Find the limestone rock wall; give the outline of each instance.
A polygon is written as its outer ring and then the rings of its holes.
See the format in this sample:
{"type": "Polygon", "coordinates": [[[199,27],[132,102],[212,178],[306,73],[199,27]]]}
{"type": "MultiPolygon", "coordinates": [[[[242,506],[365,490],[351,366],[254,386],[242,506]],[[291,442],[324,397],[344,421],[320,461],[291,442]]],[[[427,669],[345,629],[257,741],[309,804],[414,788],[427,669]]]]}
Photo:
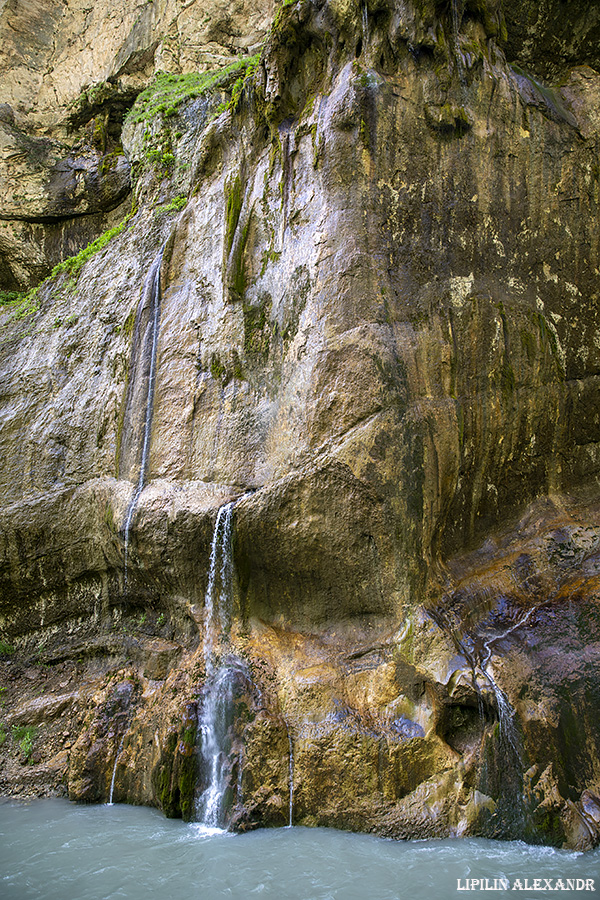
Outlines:
{"type": "MultiPolygon", "coordinates": [[[[204,603],[212,532],[219,505],[238,497],[233,522],[234,577],[227,642],[249,670],[232,739],[233,821],[240,828],[288,822],[291,751],[296,822],[370,829],[397,837],[485,834],[591,847],[598,839],[596,596],[600,419],[598,318],[599,74],[587,64],[572,68],[560,88],[543,85],[507,63],[502,46],[516,9],[499,3],[299,2],[280,8],[258,60],[249,59],[197,83],[182,101],[186,70],[202,67],[222,38],[209,29],[194,51],[183,24],[194,9],[146,4],[124,44],[107,45],[102,80],[123,57],[101,108],[107,140],[122,141],[113,175],[94,158],[114,191],[126,159],[136,212],[108,244],[25,299],[2,307],[0,623],[7,647],[3,667],[12,678],[10,724],[28,720],[18,689],[33,661],[46,663],[66,687],[79,682],[79,699],[52,716],[37,765],[49,790],[65,775],[73,799],[107,799],[113,772],[119,799],[157,804],[170,815],[190,816],[204,773],[197,767],[198,715],[204,681],[204,603]],[[161,302],[151,416],[148,420],[151,271],[161,251],[161,302]],[[181,29],[169,76],[159,76],[112,133],[166,45],[157,21],[181,29]],[[146,422],[151,421],[144,483],[126,536],[124,526],[141,470],[146,422]]],[[[7,789],[20,781],[16,750],[9,740],[3,778],[7,789]]],[[[255,49],[268,10],[253,24],[235,49],[255,49]]]]}

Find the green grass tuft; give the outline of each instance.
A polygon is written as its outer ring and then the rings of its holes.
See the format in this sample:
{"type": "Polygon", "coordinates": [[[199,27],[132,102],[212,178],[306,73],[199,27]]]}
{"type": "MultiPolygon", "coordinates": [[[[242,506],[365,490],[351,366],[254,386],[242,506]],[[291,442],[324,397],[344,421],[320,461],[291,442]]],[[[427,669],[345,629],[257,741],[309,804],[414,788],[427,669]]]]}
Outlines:
{"type": "Polygon", "coordinates": [[[227,86],[236,72],[241,73],[234,86],[240,81],[239,93],[243,80],[257,68],[259,59],[259,55],[237,59],[226,67],[203,73],[189,73],[178,75],[159,72],[152,83],[138,96],[134,105],[128,113],[127,120],[134,123],[153,121],[158,115],[168,118],[176,117],[180,105],[189,100],[198,98],[215,88],[227,86]]]}
{"type": "Polygon", "coordinates": [[[181,211],[187,204],[187,196],[181,195],[174,198],[168,203],[157,207],[154,211],[155,215],[161,215],[167,213],[172,213],[181,211]]]}
{"type": "Polygon", "coordinates": [[[132,216],[130,212],[119,224],[108,230],[98,237],[75,255],[66,259],[54,267],[48,280],[53,279],[63,273],[68,273],[73,276],[77,275],[87,260],[100,251],[115,237],[124,231],[132,216]]]}
{"type": "Polygon", "coordinates": [[[30,758],[33,750],[33,744],[36,733],[36,728],[33,726],[21,726],[13,725],[11,728],[11,735],[14,742],[19,744],[19,748],[22,754],[28,759],[30,758]]]}

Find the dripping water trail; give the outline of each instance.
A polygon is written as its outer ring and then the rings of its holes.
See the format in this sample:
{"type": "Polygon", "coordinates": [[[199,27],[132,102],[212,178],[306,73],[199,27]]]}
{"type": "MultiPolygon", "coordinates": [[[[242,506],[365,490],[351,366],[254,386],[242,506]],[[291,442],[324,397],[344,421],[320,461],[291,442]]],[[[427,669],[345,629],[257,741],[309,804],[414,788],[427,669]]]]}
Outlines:
{"type": "Polygon", "coordinates": [[[161,290],[160,285],[162,260],[165,246],[162,247],[152,264],[147,277],[145,295],[150,298],[150,316],[151,338],[150,356],[145,414],[143,426],[142,448],[139,475],[137,484],[127,510],[124,527],[124,583],[127,588],[128,574],[128,557],[130,528],[139,498],[146,484],[154,403],[157,357],[161,304],[161,290]]]}

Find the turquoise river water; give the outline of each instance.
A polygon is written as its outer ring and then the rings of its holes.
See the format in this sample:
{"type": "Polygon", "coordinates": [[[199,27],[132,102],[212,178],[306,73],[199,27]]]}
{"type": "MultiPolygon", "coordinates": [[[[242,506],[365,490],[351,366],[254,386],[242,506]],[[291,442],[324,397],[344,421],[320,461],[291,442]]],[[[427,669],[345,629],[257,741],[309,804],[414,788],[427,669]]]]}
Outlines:
{"type": "Polygon", "coordinates": [[[290,828],[263,830],[241,835],[207,831],[200,826],[166,819],[155,810],[125,806],[78,806],[63,800],[39,800],[26,803],[0,802],[0,900],[168,900],[245,900],[275,898],[282,900],[439,900],[482,896],[511,898],[592,897],[600,890],[600,850],[582,854],[522,844],[469,839],[414,842],[398,842],[326,829],[290,828]]]}

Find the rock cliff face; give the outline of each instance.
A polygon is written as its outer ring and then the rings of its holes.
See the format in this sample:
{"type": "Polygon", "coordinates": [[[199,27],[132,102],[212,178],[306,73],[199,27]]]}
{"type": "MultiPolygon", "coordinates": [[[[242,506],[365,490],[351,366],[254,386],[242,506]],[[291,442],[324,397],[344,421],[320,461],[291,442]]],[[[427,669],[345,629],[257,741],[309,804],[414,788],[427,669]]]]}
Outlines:
{"type": "MultiPolygon", "coordinates": [[[[333,825],[401,837],[479,834],[589,847],[599,842],[600,516],[599,166],[600,84],[592,44],[597,22],[583,3],[566,46],[546,4],[545,35],[555,34],[555,64],[540,73],[534,47],[521,42],[527,4],[382,0],[287,3],[278,8],[259,56],[231,54],[257,50],[273,10],[240,4],[233,13],[157,1],[121,11],[102,41],[95,39],[104,8],[78,21],[76,4],[36,6],[37,70],[15,36],[14,49],[39,94],[27,137],[15,55],[4,121],[8,146],[25,148],[6,171],[7,289],[30,286],[62,254],[14,273],[33,245],[13,222],[44,221],[43,240],[77,216],[93,231],[132,189],[134,210],[117,228],[62,266],[39,288],[2,306],[0,617],[5,695],[2,790],[66,790],[72,799],[153,803],[170,815],[192,817],[210,776],[202,762],[203,724],[213,664],[231,670],[227,802],[233,827],[295,823],[333,825]],[[62,106],[53,118],[51,88],[78,130],[93,122],[90,141],[64,164],[62,106]],[[222,569],[209,583],[217,509],[232,500],[230,544],[221,536],[222,569]],[[53,15],[84,49],[80,80],[66,80],[73,52],[51,42],[53,15]],[[562,73],[560,88],[535,80],[562,73]]],[[[16,35],[31,30],[17,3],[4,5],[1,22],[16,35]]]]}

